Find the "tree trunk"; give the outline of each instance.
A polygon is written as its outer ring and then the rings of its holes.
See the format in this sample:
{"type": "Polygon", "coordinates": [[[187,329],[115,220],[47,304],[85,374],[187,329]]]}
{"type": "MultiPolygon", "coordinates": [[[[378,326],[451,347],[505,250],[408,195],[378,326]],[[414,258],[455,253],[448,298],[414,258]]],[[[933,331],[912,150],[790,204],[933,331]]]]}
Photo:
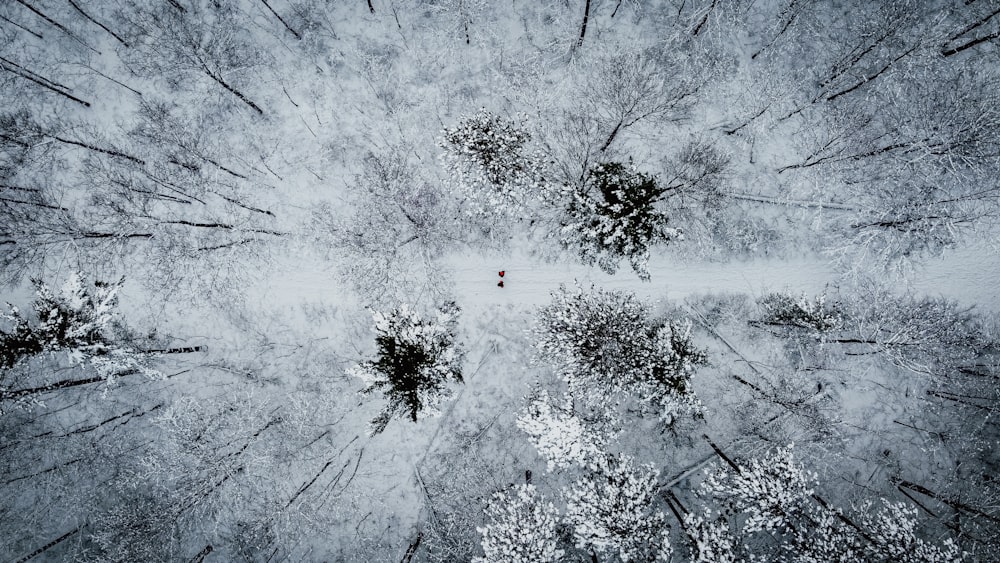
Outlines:
{"type": "Polygon", "coordinates": [[[296,37],[296,39],[301,40],[302,38],[301,34],[291,27],[270,5],[266,0],[260,0],[275,17],[282,23],[284,27],[296,37]]]}
{"type": "Polygon", "coordinates": [[[209,544],[191,559],[191,563],[202,563],[207,556],[214,551],[213,546],[209,544]]]}
{"type": "Polygon", "coordinates": [[[410,544],[401,561],[401,563],[410,563],[419,547],[423,537],[423,532],[418,532],[417,536],[414,541],[410,544]]]}
{"type": "Polygon", "coordinates": [[[217,76],[208,69],[208,67],[203,64],[202,68],[205,74],[228,91],[237,97],[243,102],[261,115],[264,114],[263,110],[250,100],[243,94],[225,82],[221,77],[217,76]]]}
{"type": "Polygon", "coordinates": [[[60,543],[79,531],[81,527],[77,527],[56,539],[35,550],[31,553],[16,560],[15,563],[24,563],[43,553],[52,547],[60,543]]]}
{"type": "Polygon", "coordinates": [[[716,6],[717,0],[713,0],[711,5],[706,12],[703,18],[693,30],[691,35],[697,36],[700,32],[703,27],[707,22],[710,15],[716,6]]]}
{"type": "Polygon", "coordinates": [[[586,0],[585,6],[585,10],[582,22],[580,36],[576,46],[582,46],[584,40],[588,22],[591,5],[591,0],[586,0]]]}
{"type": "Polygon", "coordinates": [[[40,34],[7,18],[0,14],[0,19],[7,22],[24,31],[33,35],[39,39],[44,39],[44,37],[40,34]]]}
{"type": "Polygon", "coordinates": [[[83,46],[100,55],[101,53],[87,44],[74,34],[68,29],[23,0],[14,0],[25,7],[52,25],[83,46]]]}
{"type": "Polygon", "coordinates": [[[96,20],[88,14],[81,8],[77,4],[74,0],[68,0],[69,3],[73,8],[87,19],[105,31],[126,47],[131,47],[122,38],[104,25],[96,20]]]}
{"type": "Polygon", "coordinates": [[[129,160],[141,165],[146,165],[145,161],[139,158],[117,151],[105,149],[88,144],[52,135],[45,135],[45,136],[57,141],[67,144],[78,146],[89,150],[122,158],[129,160]]]}
{"type": "Polygon", "coordinates": [[[3,68],[26,79],[63,96],[86,107],[91,107],[90,103],[74,96],[60,89],[57,84],[18,65],[0,56],[0,59],[4,64],[3,68]]]}

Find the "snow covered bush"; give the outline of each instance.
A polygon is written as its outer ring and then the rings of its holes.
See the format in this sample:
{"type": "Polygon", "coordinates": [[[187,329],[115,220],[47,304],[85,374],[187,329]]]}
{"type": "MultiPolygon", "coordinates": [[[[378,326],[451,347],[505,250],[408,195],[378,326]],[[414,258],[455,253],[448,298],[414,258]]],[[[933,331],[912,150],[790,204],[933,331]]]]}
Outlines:
{"type": "Polygon", "coordinates": [[[595,430],[593,425],[588,425],[572,412],[572,400],[566,396],[565,406],[555,405],[547,392],[542,391],[530,400],[526,411],[517,420],[517,426],[528,435],[530,440],[541,456],[546,459],[548,471],[573,467],[584,467],[592,460],[601,455],[609,437],[595,430]]]}
{"type": "Polygon", "coordinates": [[[533,485],[523,484],[503,492],[496,492],[488,502],[485,511],[488,522],[485,526],[477,528],[482,537],[481,543],[485,556],[472,559],[474,563],[533,563],[554,561],[563,556],[563,551],[557,548],[558,540],[556,528],[560,514],[553,503],[545,501],[533,485]]]}
{"type": "Polygon", "coordinates": [[[585,264],[595,264],[608,273],[615,274],[622,259],[627,259],[640,278],[649,280],[648,262],[651,246],[683,237],[679,229],[667,227],[668,216],[655,207],[668,189],[661,186],[655,176],[637,171],[632,163],[606,162],[592,165],[582,185],[564,187],[564,198],[568,203],[566,220],[560,231],[560,241],[566,248],[576,248],[585,264]]]}
{"type": "Polygon", "coordinates": [[[522,125],[494,114],[484,108],[471,116],[464,119],[454,128],[445,128],[439,145],[444,149],[443,165],[465,195],[482,207],[481,211],[509,214],[519,212],[525,203],[532,197],[540,195],[544,187],[544,160],[536,153],[529,152],[526,145],[532,137],[522,125]]]}
{"type": "Polygon", "coordinates": [[[705,353],[694,347],[690,337],[690,323],[683,321],[661,321],[652,319],[649,308],[631,293],[593,289],[586,291],[578,287],[574,291],[562,286],[553,295],[552,303],[540,310],[534,330],[535,346],[539,357],[555,366],[568,385],[573,396],[595,404],[606,403],[609,395],[626,394],[638,397],[644,404],[654,409],[663,423],[670,424],[681,414],[700,414],[701,405],[691,388],[690,380],[696,366],[706,364],[705,353]]]}
{"type": "Polygon", "coordinates": [[[701,492],[713,495],[734,511],[744,516],[743,533],[786,531],[794,519],[803,513],[805,503],[809,501],[817,478],[816,474],[807,472],[793,460],[793,445],[784,448],[780,448],[763,458],[753,458],[741,466],[737,473],[720,467],[710,473],[701,486],[701,492]]]}
{"type": "Polygon", "coordinates": [[[37,322],[33,323],[23,316],[18,308],[8,304],[8,312],[2,316],[14,326],[10,331],[0,330],[0,369],[10,369],[32,356],[48,352],[66,352],[74,364],[87,363],[110,382],[119,374],[138,372],[154,377],[161,375],[147,365],[155,354],[136,349],[128,343],[130,336],[127,330],[117,319],[118,293],[125,279],[113,283],[95,282],[93,288],[88,287],[82,274],[76,271],[67,279],[58,294],[40,280],[33,280],[36,296],[32,304],[37,322]]]}
{"type": "Polygon", "coordinates": [[[377,359],[363,362],[353,368],[349,373],[363,380],[366,386],[361,392],[367,394],[382,391],[389,404],[371,422],[373,435],[382,432],[391,419],[407,417],[416,422],[419,416],[437,415],[439,405],[453,393],[446,385],[449,381],[462,383],[461,366],[463,354],[455,339],[458,307],[452,303],[439,310],[435,319],[425,319],[404,303],[398,308],[385,313],[373,310],[376,335],[377,359]]]}
{"type": "Polygon", "coordinates": [[[574,527],[574,537],[577,547],[606,555],[616,555],[623,561],[669,561],[671,552],[664,513],[655,510],[653,505],[656,498],[658,472],[651,465],[637,466],[632,458],[620,454],[603,456],[590,464],[586,475],[575,483],[566,494],[567,504],[567,519],[574,527]]]}

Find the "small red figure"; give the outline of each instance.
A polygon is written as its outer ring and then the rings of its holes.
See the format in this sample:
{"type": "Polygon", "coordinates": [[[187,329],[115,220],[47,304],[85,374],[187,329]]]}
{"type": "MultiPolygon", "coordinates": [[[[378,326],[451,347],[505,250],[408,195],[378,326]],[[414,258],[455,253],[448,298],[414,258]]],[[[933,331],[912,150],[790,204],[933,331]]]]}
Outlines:
{"type": "Polygon", "coordinates": [[[502,288],[504,287],[504,283],[503,280],[502,280],[497,283],[498,287],[502,288]]]}
{"type": "Polygon", "coordinates": [[[502,279],[503,276],[504,278],[505,272],[506,271],[502,270],[500,272],[499,270],[499,275],[502,279]]]}

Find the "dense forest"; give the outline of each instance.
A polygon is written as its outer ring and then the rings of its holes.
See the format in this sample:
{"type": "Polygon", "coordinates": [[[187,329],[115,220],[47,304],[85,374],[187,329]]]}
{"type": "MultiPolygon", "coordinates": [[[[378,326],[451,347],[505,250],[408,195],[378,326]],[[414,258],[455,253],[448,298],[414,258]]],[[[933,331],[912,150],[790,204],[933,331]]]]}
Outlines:
{"type": "Polygon", "coordinates": [[[0,561],[356,561],[445,562],[1000,561],[1000,166],[1000,5],[994,0],[1,0],[0,5],[0,454],[0,561]]]}

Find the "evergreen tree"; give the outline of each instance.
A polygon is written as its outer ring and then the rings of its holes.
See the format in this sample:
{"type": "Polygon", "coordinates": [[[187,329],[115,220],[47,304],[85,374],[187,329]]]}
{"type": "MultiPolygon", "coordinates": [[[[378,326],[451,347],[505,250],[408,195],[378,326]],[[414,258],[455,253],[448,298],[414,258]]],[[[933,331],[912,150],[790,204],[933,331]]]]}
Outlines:
{"type": "Polygon", "coordinates": [[[458,307],[451,303],[438,312],[435,320],[424,319],[406,304],[387,313],[373,311],[376,334],[377,359],[363,362],[351,370],[351,374],[362,379],[366,383],[362,393],[369,394],[381,390],[389,403],[372,422],[372,435],[382,432],[392,418],[408,418],[416,423],[419,415],[433,415],[442,401],[451,396],[451,391],[445,386],[449,381],[462,382],[461,365],[463,353],[455,341],[458,307]]]}
{"type": "Polygon", "coordinates": [[[519,212],[529,199],[541,195],[544,185],[544,159],[536,152],[529,152],[528,147],[531,135],[522,125],[494,114],[483,108],[475,114],[462,120],[456,128],[445,128],[440,145],[444,150],[443,163],[464,194],[479,205],[483,211],[505,214],[519,212]]]}
{"type": "Polygon", "coordinates": [[[148,362],[155,354],[134,348],[130,342],[133,338],[128,329],[116,318],[117,297],[124,278],[115,283],[95,282],[93,288],[88,287],[81,273],[76,272],[71,275],[57,294],[41,280],[33,280],[37,296],[32,304],[36,321],[32,322],[23,316],[17,307],[8,304],[8,312],[3,316],[14,326],[10,331],[0,329],[0,369],[10,370],[31,357],[42,353],[66,352],[73,363],[87,363],[96,369],[99,375],[111,381],[117,375],[139,372],[151,376],[159,376],[158,372],[148,366],[148,362]]]}
{"type": "Polygon", "coordinates": [[[696,366],[706,363],[706,355],[691,343],[689,322],[674,320],[656,320],[652,318],[648,306],[629,293],[592,289],[586,293],[581,287],[571,291],[564,287],[553,293],[553,303],[541,309],[534,331],[536,350],[541,358],[553,364],[566,381],[573,396],[593,404],[606,404],[610,395],[632,395],[655,411],[664,424],[672,424],[678,415],[685,413],[699,414],[702,406],[692,391],[690,379],[696,366]]]}
{"type": "Polygon", "coordinates": [[[593,165],[581,186],[563,188],[568,201],[567,218],[561,230],[561,241],[564,246],[577,249],[586,264],[595,264],[608,273],[615,273],[621,260],[626,258],[640,278],[649,280],[648,262],[651,246],[682,237],[681,230],[667,226],[668,216],[655,207],[668,189],[661,186],[655,176],[640,172],[631,163],[607,162],[593,165]]]}

